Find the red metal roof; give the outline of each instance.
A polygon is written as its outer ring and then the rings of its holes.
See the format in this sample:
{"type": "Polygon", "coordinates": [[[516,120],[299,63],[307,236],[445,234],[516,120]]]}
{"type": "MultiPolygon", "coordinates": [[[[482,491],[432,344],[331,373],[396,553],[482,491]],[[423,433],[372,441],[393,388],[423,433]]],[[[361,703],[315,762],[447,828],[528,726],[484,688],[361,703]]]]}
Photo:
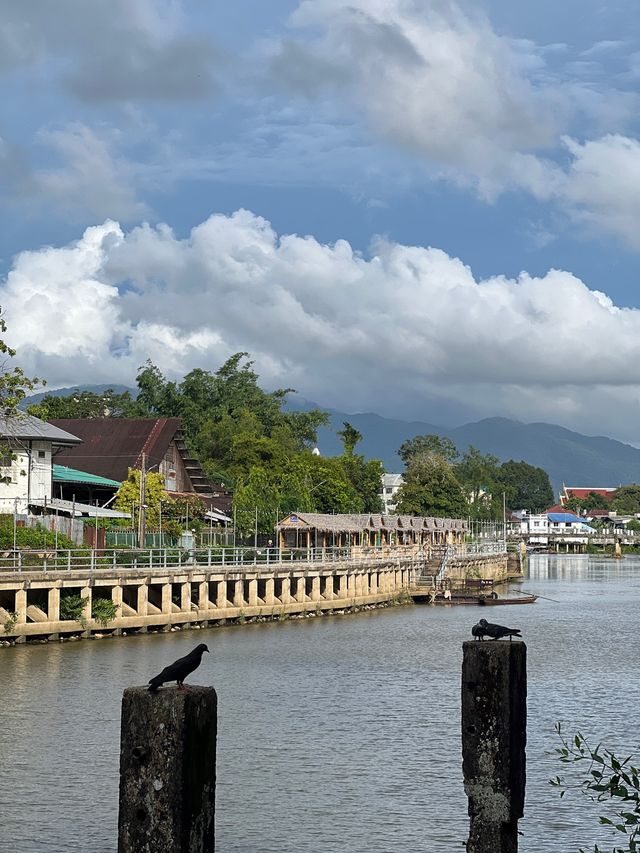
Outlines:
{"type": "Polygon", "coordinates": [[[573,497],[579,500],[585,500],[592,493],[602,496],[610,500],[617,489],[614,487],[565,487],[562,500],[566,500],[573,497]]]}
{"type": "Polygon", "coordinates": [[[88,418],[84,419],[52,419],[50,423],[75,435],[83,441],[81,445],[63,451],[56,455],[56,461],[87,472],[122,482],[127,478],[129,469],[140,467],[143,451],[147,457],[147,468],[153,470],[159,465],[181,425],[181,418],[88,418]]]}

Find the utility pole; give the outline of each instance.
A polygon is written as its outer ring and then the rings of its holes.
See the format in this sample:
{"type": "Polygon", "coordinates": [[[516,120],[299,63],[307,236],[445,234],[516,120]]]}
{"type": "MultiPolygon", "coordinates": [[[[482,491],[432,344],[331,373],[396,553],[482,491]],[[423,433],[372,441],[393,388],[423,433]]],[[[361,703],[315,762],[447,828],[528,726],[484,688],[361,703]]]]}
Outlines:
{"type": "Polygon", "coordinates": [[[146,520],[146,459],[146,455],[143,451],[141,458],[140,481],[140,490],[139,494],[140,502],[140,507],[138,523],[138,547],[142,550],[145,546],[146,520]]]}

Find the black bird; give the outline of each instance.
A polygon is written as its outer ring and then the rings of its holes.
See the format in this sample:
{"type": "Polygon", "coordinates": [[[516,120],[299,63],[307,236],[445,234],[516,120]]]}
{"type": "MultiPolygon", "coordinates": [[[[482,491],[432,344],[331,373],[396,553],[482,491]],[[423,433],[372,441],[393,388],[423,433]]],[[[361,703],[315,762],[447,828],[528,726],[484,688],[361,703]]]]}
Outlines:
{"type": "Polygon", "coordinates": [[[473,636],[479,640],[483,640],[484,636],[484,630],[480,624],[477,624],[472,627],[471,631],[473,636]]]}
{"type": "Polygon", "coordinates": [[[167,682],[176,681],[179,689],[185,689],[183,686],[184,679],[200,665],[203,652],[209,652],[207,644],[199,644],[195,649],[185,656],[177,660],[163,669],[160,673],[149,681],[149,692],[156,692],[160,686],[167,682]]]}
{"type": "Polygon", "coordinates": [[[512,636],[521,637],[520,629],[515,629],[491,623],[488,623],[486,619],[480,619],[477,625],[472,630],[475,636],[479,636],[481,640],[483,636],[488,636],[495,640],[508,636],[511,641],[512,636]],[[480,629],[480,631],[476,633],[474,629],[480,629]]]}

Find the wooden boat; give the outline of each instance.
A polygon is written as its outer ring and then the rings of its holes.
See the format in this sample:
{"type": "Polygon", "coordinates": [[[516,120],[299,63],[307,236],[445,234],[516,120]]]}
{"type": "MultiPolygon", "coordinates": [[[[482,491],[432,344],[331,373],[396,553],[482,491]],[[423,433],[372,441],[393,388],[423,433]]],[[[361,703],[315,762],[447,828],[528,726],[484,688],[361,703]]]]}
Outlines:
{"type": "Polygon", "coordinates": [[[507,605],[524,604],[529,604],[533,603],[537,600],[538,596],[533,594],[522,595],[524,596],[502,598],[489,596],[479,596],[478,604],[485,606],[507,605]]]}

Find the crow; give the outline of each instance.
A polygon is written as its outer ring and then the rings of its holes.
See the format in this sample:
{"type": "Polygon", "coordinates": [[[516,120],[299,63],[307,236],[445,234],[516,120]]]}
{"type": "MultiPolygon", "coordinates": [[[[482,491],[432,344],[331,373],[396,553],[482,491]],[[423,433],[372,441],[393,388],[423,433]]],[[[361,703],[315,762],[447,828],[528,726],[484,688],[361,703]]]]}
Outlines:
{"type": "Polygon", "coordinates": [[[199,644],[195,649],[185,656],[177,660],[163,669],[160,674],[149,680],[149,692],[156,692],[160,686],[167,682],[176,681],[179,689],[185,689],[183,685],[184,679],[200,665],[202,656],[205,651],[209,652],[208,648],[206,644],[199,644]]]}
{"type": "Polygon", "coordinates": [[[472,629],[472,633],[481,638],[486,635],[490,637],[494,640],[508,636],[511,641],[512,636],[521,637],[520,629],[515,629],[491,623],[488,623],[486,619],[480,619],[477,625],[472,629]],[[474,630],[479,628],[479,631],[474,630]]]}

